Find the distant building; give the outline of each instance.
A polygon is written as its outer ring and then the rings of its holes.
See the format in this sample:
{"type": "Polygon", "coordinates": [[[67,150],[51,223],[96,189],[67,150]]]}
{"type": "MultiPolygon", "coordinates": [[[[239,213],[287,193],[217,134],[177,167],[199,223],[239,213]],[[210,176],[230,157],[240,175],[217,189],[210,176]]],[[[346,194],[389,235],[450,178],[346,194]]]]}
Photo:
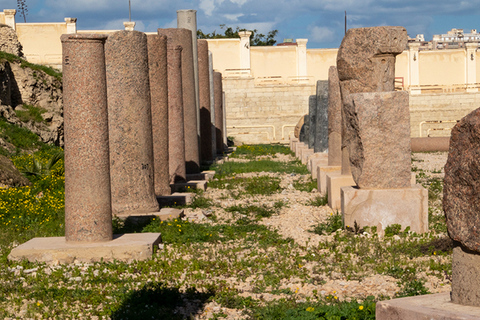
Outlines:
{"type": "Polygon", "coordinates": [[[478,33],[476,29],[472,29],[469,33],[465,33],[463,29],[459,29],[453,28],[445,34],[433,35],[432,41],[426,42],[422,34],[416,36],[416,38],[409,38],[409,43],[413,42],[420,43],[420,50],[433,50],[465,48],[465,43],[480,43],[480,33],[478,33]]]}

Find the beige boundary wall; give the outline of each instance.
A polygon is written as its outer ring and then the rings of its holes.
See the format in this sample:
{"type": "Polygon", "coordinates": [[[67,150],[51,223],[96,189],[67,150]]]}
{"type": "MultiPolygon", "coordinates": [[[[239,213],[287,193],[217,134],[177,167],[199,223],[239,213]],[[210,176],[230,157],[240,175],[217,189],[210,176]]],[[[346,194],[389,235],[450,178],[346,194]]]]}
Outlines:
{"type": "MultiPolygon", "coordinates": [[[[329,67],[336,64],[337,49],[307,49],[307,39],[296,39],[297,45],[290,46],[256,47],[250,48],[248,40],[250,32],[243,32],[240,39],[209,39],[209,49],[213,55],[213,64],[215,69],[223,73],[227,129],[227,135],[235,137],[237,141],[247,143],[286,142],[293,133],[293,129],[301,116],[308,112],[309,96],[315,94],[315,85],[317,80],[327,80],[329,67]]],[[[480,97],[480,64],[475,63],[480,56],[476,49],[476,44],[470,44],[464,49],[419,51],[419,46],[414,43],[397,58],[396,67],[397,89],[410,91],[411,129],[412,137],[437,136],[449,135],[451,127],[466,114],[479,107],[480,97]]],[[[65,22],[55,23],[15,23],[15,10],[4,10],[0,15],[0,22],[11,26],[17,30],[18,37],[24,48],[24,54],[30,62],[61,68],[61,50],[60,35],[66,33],[111,33],[117,30],[76,30],[76,18],[65,18],[65,22]]]]}

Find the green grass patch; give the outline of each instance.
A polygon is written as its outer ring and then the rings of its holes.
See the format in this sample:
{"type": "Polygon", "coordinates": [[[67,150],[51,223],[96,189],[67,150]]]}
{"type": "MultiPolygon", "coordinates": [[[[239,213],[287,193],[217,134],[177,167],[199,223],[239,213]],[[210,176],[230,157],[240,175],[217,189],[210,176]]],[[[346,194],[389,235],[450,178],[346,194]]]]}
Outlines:
{"type": "Polygon", "coordinates": [[[323,195],[325,196],[318,196],[313,199],[308,201],[307,204],[307,205],[312,206],[318,206],[316,207],[324,206],[328,204],[328,194],[323,195]]]}
{"type": "Polygon", "coordinates": [[[234,205],[236,206],[227,207],[225,210],[232,213],[237,214],[248,216],[252,216],[252,215],[258,220],[262,218],[268,217],[272,216],[275,212],[275,210],[271,208],[269,208],[263,205],[261,206],[249,205],[245,206],[239,205],[234,205]]]}
{"type": "Polygon", "coordinates": [[[313,232],[320,235],[326,234],[330,234],[337,231],[339,229],[343,229],[344,227],[342,215],[337,211],[336,213],[333,213],[329,216],[328,217],[326,222],[317,224],[314,228],[313,232]]]}
{"type": "Polygon", "coordinates": [[[43,108],[30,105],[26,104],[23,104],[23,108],[24,110],[15,109],[15,112],[19,119],[23,122],[27,122],[31,121],[39,123],[44,121],[42,114],[46,112],[47,110],[43,108]]]}
{"type": "Polygon", "coordinates": [[[53,68],[41,65],[34,64],[27,61],[15,55],[1,51],[0,52],[0,59],[3,59],[8,61],[12,63],[17,62],[15,63],[20,63],[22,68],[29,68],[36,71],[41,71],[51,76],[55,77],[58,81],[62,82],[62,73],[59,71],[53,68]]]}
{"type": "Polygon", "coordinates": [[[260,156],[264,156],[268,155],[273,156],[277,154],[277,153],[289,155],[293,155],[294,154],[289,147],[284,145],[278,144],[264,144],[250,145],[244,144],[244,145],[237,147],[235,151],[229,157],[235,158],[244,157],[248,158],[252,158],[260,156]]]}
{"type": "Polygon", "coordinates": [[[46,149],[52,148],[41,142],[39,137],[28,129],[20,127],[16,125],[8,123],[4,118],[0,118],[0,137],[7,142],[11,144],[16,148],[13,152],[9,152],[1,147],[0,149],[2,154],[8,156],[16,155],[20,154],[23,150],[32,151],[37,150],[43,147],[46,149]]]}
{"type": "Polygon", "coordinates": [[[294,181],[294,183],[293,185],[296,190],[307,192],[311,192],[315,189],[317,188],[317,181],[316,179],[312,179],[310,175],[307,180],[308,181],[298,180],[294,181]]]}
{"type": "Polygon", "coordinates": [[[269,160],[257,160],[259,161],[239,162],[227,161],[222,164],[214,166],[213,168],[216,172],[216,177],[224,177],[231,176],[235,174],[253,172],[291,173],[300,174],[309,174],[309,173],[305,165],[303,165],[300,161],[296,160],[287,162],[280,162],[269,160]]]}

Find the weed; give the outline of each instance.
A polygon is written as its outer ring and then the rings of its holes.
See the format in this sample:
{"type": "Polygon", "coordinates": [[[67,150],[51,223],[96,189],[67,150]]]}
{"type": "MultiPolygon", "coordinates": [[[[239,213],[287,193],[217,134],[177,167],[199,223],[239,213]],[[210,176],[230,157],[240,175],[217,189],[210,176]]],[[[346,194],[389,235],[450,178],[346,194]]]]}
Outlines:
{"type": "Polygon", "coordinates": [[[293,185],[296,190],[307,192],[311,192],[315,189],[317,188],[317,181],[316,179],[312,179],[311,176],[308,176],[307,181],[296,180],[293,185]]]}
{"type": "Polygon", "coordinates": [[[328,194],[323,195],[325,196],[318,196],[314,198],[316,199],[310,200],[307,203],[307,205],[312,206],[318,206],[318,207],[327,205],[328,203],[328,194]]]}
{"type": "Polygon", "coordinates": [[[320,235],[333,233],[339,229],[343,229],[344,225],[342,215],[337,211],[335,214],[331,213],[331,215],[327,217],[327,222],[318,224],[314,227],[313,232],[320,235]]]}
{"type": "Polygon", "coordinates": [[[15,109],[15,112],[19,119],[23,122],[27,122],[31,121],[36,122],[44,122],[44,120],[42,116],[42,114],[46,112],[47,110],[43,108],[30,105],[26,104],[23,104],[23,110],[15,109]]]}
{"type": "Polygon", "coordinates": [[[236,206],[232,206],[225,209],[228,212],[239,214],[249,217],[252,213],[254,215],[256,219],[260,220],[261,218],[270,217],[274,212],[275,211],[265,206],[257,206],[251,205],[247,206],[237,205],[236,206]]]}
{"type": "Polygon", "coordinates": [[[400,234],[402,228],[400,224],[394,224],[387,226],[385,229],[385,236],[388,237],[392,237],[392,236],[400,234]]]}

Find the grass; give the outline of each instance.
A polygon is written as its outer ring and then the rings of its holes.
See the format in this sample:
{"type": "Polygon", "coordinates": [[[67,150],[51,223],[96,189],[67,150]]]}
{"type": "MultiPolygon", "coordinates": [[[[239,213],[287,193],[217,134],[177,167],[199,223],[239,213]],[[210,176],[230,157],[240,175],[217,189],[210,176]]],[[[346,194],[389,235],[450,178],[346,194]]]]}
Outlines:
{"type": "Polygon", "coordinates": [[[38,136],[27,129],[9,123],[1,117],[0,119],[0,138],[12,145],[14,149],[11,151],[0,147],[0,154],[7,156],[11,156],[19,154],[23,151],[34,151],[42,148],[46,150],[52,147],[48,146],[41,142],[38,136]]]}
{"type": "Polygon", "coordinates": [[[44,122],[44,120],[42,116],[42,114],[46,112],[47,110],[43,108],[30,105],[26,104],[23,104],[23,109],[25,110],[21,110],[15,109],[15,112],[19,119],[23,122],[27,122],[31,121],[39,123],[40,122],[44,122]]]}
{"type": "MultiPolygon", "coordinates": [[[[430,197],[431,214],[429,234],[418,235],[393,224],[388,227],[383,238],[378,237],[375,227],[345,230],[340,213],[325,214],[324,220],[312,225],[314,239],[304,246],[266,224],[285,210],[303,210],[299,203],[293,203],[282,192],[282,179],[287,176],[295,181],[302,181],[305,167],[291,160],[269,166],[261,162],[275,163],[273,155],[288,154],[279,146],[245,147],[233,158],[248,162],[228,161],[215,167],[219,175],[209,183],[207,192],[198,192],[188,209],[207,209],[212,211],[211,218],[225,210],[233,217],[229,220],[208,218],[201,221],[148,219],[140,224],[114,219],[114,232],[161,232],[162,246],[151,258],[144,261],[57,265],[50,266],[40,263],[10,262],[6,258],[12,247],[33,237],[63,235],[64,205],[63,161],[59,160],[53,167],[39,175],[30,176],[32,187],[0,189],[0,318],[59,318],[89,319],[93,317],[116,319],[191,319],[201,314],[210,319],[223,319],[233,309],[246,319],[375,319],[375,302],[393,297],[418,295],[430,292],[433,284],[448,287],[451,276],[451,262],[452,244],[444,231],[445,223],[438,215],[442,188],[426,171],[421,178],[435,197],[430,197]],[[372,277],[380,277],[379,281],[395,288],[394,292],[384,293],[372,289],[373,296],[359,294],[350,296],[344,284],[365,283],[372,277]],[[210,199],[208,189],[226,192],[225,198],[220,201],[210,199]],[[269,168],[268,173],[260,173],[262,168],[269,168]]],[[[59,150],[32,144],[28,146],[37,150],[31,155],[19,153],[12,157],[15,164],[21,171],[31,167],[35,158],[45,168],[48,162],[59,150]]],[[[327,198],[311,194],[306,204],[319,210],[326,204],[327,198]]]]}
{"type": "Polygon", "coordinates": [[[40,71],[54,77],[60,82],[62,81],[62,73],[59,71],[50,67],[34,64],[27,61],[15,55],[1,51],[0,52],[0,59],[6,60],[12,63],[17,62],[15,63],[20,63],[21,67],[24,68],[29,68],[35,71],[40,71]]]}

